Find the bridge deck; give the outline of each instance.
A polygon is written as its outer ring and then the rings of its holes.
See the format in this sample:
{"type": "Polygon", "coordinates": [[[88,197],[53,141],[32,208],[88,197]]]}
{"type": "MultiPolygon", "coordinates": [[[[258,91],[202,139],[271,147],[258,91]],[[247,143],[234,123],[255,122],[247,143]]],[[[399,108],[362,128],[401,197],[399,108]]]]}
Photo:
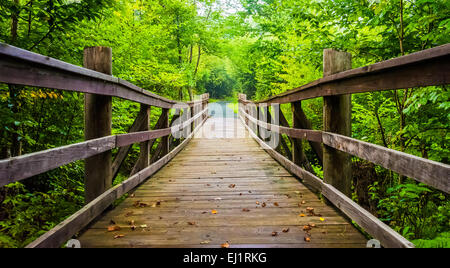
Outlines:
{"type": "Polygon", "coordinates": [[[361,234],[333,207],[326,205],[314,194],[261,149],[257,143],[250,137],[239,120],[232,118],[210,118],[202,129],[211,137],[203,137],[201,130],[185,149],[150,179],[137,188],[133,194],[112,210],[106,212],[83,233],[80,238],[82,247],[219,247],[227,241],[231,247],[365,247],[366,238],[361,234]],[[121,230],[107,231],[110,226],[119,226],[121,230]],[[307,233],[303,229],[307,224],[314,225],[307,233]],[[316,215],[309,214],[306,208],[313,208],[316,215]],[[305,237],[310,238],[309,242],[305,241],[305,237]]]}

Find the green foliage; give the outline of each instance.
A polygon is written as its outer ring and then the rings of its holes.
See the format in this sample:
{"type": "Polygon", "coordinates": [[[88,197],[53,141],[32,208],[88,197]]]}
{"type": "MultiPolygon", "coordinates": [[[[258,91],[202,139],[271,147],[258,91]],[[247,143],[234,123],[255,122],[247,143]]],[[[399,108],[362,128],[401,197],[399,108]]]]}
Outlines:
{"type": "MultiPolygon", "coordinates": [[[[260,100],[305,84],[322,77],[322,52],[325,47],[351,52],[354,68],[440,45],[450,43],[450,2],[444,0],[380,1],[326,0],[240,0],[242,7],[232,14],[223,11],[219,2],[204,0],[152,0],[146,1],[82,0],[78,1],[56,0],[32,1],[0,0],[0,41],[78,65],[82,65],[83,49],[88,46],[108,46],[113,48],[113,74],[152,92],[172,99],[189,100],[196,94],[209,92],[211,97],[235,102],[236,93],[245,93],[249,99],[260,100]]],[[[449,155],[450,95],[446,86],[438,86],[352,95],[352,134],[355,138],[444,163],[450,163],[449,155]]],[[[10,85],[0,85],[0,159],[83,141],[83,94],[10,85]]],[[[0,247],[22,247],[78,209],[83,203],[83,164],[76,162],[18,183],[0,188],[0,247]]],[[[409,180],[376,166],[374,170],[377,181],[366,190],[378,206],[374,212],[395,229],[421,247],[448,247],[449,206],[448,195],[409,180]]],[[[132,102],[113,99],[113,134],[126,133],[136,117],[140,105],[132,102]]],[[[302,101],[302,107],[315,129],[322,129],[322,98],[302,101]]],[[[134,145],[114,184],[127,178],[139,153],[139,146],[134,145]]],[[[323,177],[322,166],[309,145],[304,142],[305,152],[316,174],[323,177]]],[[[292,122],[291,106],[286,103],[280,107],[288,122],[292,122]]],[[[155,125],[161,113],[160,109],[151,109],[151,128],[155,125]]]]}

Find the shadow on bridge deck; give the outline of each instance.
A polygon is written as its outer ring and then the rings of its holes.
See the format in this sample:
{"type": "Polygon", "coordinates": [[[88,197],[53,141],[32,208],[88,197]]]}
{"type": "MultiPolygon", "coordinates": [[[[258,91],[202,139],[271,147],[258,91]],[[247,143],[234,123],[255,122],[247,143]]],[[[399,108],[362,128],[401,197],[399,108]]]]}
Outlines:
{"type": "Polygon", "coordinates": [[[136,188],[135,192],[114,209],[106,212],[80,236],[81,247],[218,247],[227,242],[233,247],[365,247],[367,239],[353,227],[347,219],[333,207],[326,205],[313,193],[268,155],[248,134],[241,122],[233,116],[212,116],[186,148],[182,151],[168,164],[143,184],[136,188]],[[119,226],[121,230],[107,231],[110,226],[119,226]]]}

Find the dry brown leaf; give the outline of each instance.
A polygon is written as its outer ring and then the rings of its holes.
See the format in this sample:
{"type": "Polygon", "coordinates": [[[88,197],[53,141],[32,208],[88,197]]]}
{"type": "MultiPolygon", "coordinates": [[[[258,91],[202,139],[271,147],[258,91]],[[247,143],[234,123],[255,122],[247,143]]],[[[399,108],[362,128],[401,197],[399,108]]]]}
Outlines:
{"type": "Polygon", "coordinates": [[[112,226],[108,226],[107,230],[109,231],[107,232],[117,231],[121,229],[120,226],[116,225],[112,226]]]}
{"type": "Polygon", "coordinates": [[[235,184],[231,184],[230,183],[229,188],[235,188],[236,185],[235,184]]]}
{"type": "Polygon", "coordinates": [[[256,204],[259,205],[259,203],[260,202],[256,201],[256,204]]]}
{"type": "Polygon", "coordinates": [[[119,235],[115,235],[114,238],[115,239],[122,238],[126,235],[120,234],[119,235]]]}
{"type": "Polygon", "coordinates": [[[309,237],[304,237],[304,239],[306,242],[310,242],[311,240],[311,238],[309,237]]]}
{"type": "Polygon", "coordinates": [[[311,230],[311,227],[309,225],[305,225],[304,227],[303,225],[303,231],[307,231],[311,230]]]}
{"type": "Polygon", "coordinates": [[[193,222],[188,222],[189,225],[195,225],[197,223],[193,222]]]}
{"type": "Polygon", "coordinates": [[[264,201],[262,204],[262,207],[266,207],[266,203],[264,201]]]}
{"type": "Polygon", "coordinates": [[[247,212],[251,211],[250,210],[246,208],[243,208],[242,211],[247,212]]]}
{"type": "Polygon", "coordinates": [[[125,216],[125,217],[129,217],[133,215],[134,212],[132,211],[130,211],[126,213],[125,216]]]}
{"type": "Polygon", "coordinates": [[[285,228],[281,231],[285,233],[289,232],[290,229],[289,228],[285,228]]]}
{"type": "Polygon", "coordinates": [[[229,245],[228,241],[225,243],[221,244],[221,248],[229,248],[230,247],[230,243],[229,245]]]}
{"type": "Polygon", "coordinates": [[[275,231],[270,234],[273,236],[277,236],[278,234],[279,233],[275,231]]]}
{"type": "Polygon", "coordinates": [[[274,202],[274,205],[278,207],[280,205],[276,202],[274,202]]]}

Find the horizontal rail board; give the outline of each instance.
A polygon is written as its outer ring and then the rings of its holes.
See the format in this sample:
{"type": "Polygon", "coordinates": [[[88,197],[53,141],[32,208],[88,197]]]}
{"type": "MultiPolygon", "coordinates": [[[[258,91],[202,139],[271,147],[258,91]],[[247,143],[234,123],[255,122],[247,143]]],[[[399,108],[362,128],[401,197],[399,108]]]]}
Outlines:
{"type": "Polygon", "coordinates": [[[86,226],[99,215],[116,200],[126,193],[133,189],[164,166],[172,159],[185,147],[207,119],[206,117],[189,137],[185,139],[182,143],[173,150],[153,164],[132,176],[120,184],[108,190],[85,206],[80,210],[25,247],[30,248],[56,248],[61,246],[66,241],[86,226]]]}
{"type": "Polygon", "coordinates": [[[450,83],[450,44],[440,46],[421,51],[404,56],[362,67],[327,76],[295,89],[280,94],[258,102],[270,104],[275,103],[288,103],[318,97],[386,90],[410,88],[415,87],[444,85],[450,83]]]}
{"type": "Polygon", "coordinates": [[[72,162],[90,157],[112,149],[116,147],[116,136],[109,136],[101,138],[78,143],[28,154],[4,160],[0,160],[0,186],[1,186],[27,178],[53,169],[72,162]]]}
{"type": "MultiPolygon", "coordinates": [[[[25,179],[32,176],[40,174],[58,167],[102,153],[111,149],[170,135],[172,128],[177,128],[181,129],[190,125],[182,123],[178,125],[169,128],[110,136],[69,145],[51,149],[2,160],[0,160],[0,187],[7,184],[25,179]]],[[[191,122],[205,113],[209,109],[207,108],[186,122],[191,122]]]]}
{"type": "Polygon", "coordinates": [[[322,135],[324,144],[326,145],[374,163],[390,170],[417,180],[447,193],[450,193],[450,166],[442,163],[422,158],[380,146],[333,133],[323,132],[322,135]]]}
{"type": "Polygon", "coordinates": [[[264,150],[289,171],[304,181],[308,185],[320,192],[338,208],[345,214],[363,228],[368,233],[375,238],[379,240],[384,247],[390,247],[413,248],[414,245],[391,228],[347,197],[341,193],[331,185],[325,183],[319,178],[298,166],[271,148],[257,136],[250,127],[245,124],[245,120],[241,115],[240,117],[241,121],[248,130],[250,134],[264,150]]]}
{"type": "Polygon", "coordinates": [[[179,106],[186,105],[191,107],[206,102],[206,97],[201,100],[187,103],[178,102],[162,97],[136,86],[131,83],[121,79],[68,63],[5,44],[0,42],[0,82],[12,84],[57,89],[117,97],[148,105],[164,108],[171,108],[177,105],[179,106]]]}

